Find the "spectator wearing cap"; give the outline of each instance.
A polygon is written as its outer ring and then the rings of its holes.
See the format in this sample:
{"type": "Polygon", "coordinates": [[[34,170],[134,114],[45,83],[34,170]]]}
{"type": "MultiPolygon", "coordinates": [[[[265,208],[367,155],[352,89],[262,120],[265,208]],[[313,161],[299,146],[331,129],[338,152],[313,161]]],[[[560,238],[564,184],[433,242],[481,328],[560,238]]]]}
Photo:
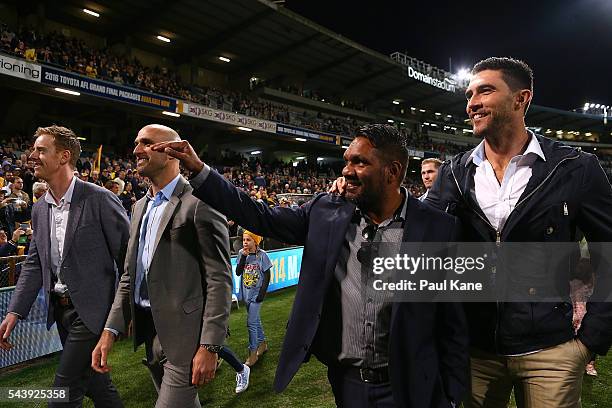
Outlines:
{"type": "Polygon", "coordinates": [[[259,247],[263,238],[250,231],[245,230],[243,234],[243,247],[239,252],[239,258],[236,271],[236,275],[241,277],[242,285],[241,285],[243,297],[247,310],[247,327],[249,335],[249,355],[245,363],[247,366],[252,367],[267,350],[268,348],[260,316],[260,311],[270,280],[270,272],[272,268],[272,264],[266,252],[259,247]]]}

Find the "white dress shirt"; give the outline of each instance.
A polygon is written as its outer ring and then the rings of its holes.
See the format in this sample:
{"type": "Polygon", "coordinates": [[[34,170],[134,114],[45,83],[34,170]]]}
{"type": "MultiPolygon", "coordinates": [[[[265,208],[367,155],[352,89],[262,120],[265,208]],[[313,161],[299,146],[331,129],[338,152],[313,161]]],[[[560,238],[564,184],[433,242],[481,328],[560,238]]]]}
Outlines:
{"type": "Polygon", "coordinates": [[[532,132],[528,131],[531,137],[530,141],[524,153],[513,157],[507,167],[501,185],[498,181],[492,166],[485,156],[484,140],[478,145],[469,157],[466,166],[472,161],[477,166],[474,177],[475,195],[476,201],[491,224],[498,232],[502,230],[506,221],[523,193],[532,175],[532,166],[539,156],[544,162],[546,159],[537,139],[532,132]]]}
{"type": "MultiPolygon", "coordinates": [[[[513,157],[507,167],[501,185],[498,180],[491,164],[486,158],[484,148],[484,140],[477,146],[468,159],[466,166],[472,160],[477,167],[474,177],[474,184],[476,201],[491,224],[499,233],[503,228],[505,223],[524,191],[532,175],[532,166],[539,156],[544,162],[546,159],[537,139],[532,132],[528,131],[531,136],[530,141],[524,153],[513,157]]],[[[537,353],[542,350],[536,350],[531,352],[505,356],[520,356],[537,353]]]]}
{"type": "MultiPolygon", "coordinates": [[[[44,200],[49,204],[50,238],[50,242],[54,247],[56,244],[59,253],[58,268],[60,267],[62,262],[65,238],[69,214],[70,206],[76,181],[76,177],[73,176],[72,180],[68,188],[63,197],[59,200],[59,204],[57,204],[50,189],[45,195],[44,200]]],[[[60,276],[55,284],[54,291],[60,294],[64,294],[67,290],[67,286],[62,282],[60,276]]],[[[58,271],[53,271],[56,275],[58,271]]]]}

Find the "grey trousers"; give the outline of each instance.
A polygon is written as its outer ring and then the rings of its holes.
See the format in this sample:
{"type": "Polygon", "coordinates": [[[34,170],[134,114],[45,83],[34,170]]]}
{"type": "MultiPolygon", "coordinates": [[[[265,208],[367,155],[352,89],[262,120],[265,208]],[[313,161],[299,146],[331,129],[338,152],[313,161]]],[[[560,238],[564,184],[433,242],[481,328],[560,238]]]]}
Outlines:
{"type": "Polygon", "coordinates": [[[144,365],[148,368],[155,387],[158,393],[158,398],[154,408],[166,408],[187,407],[202,408],[197,393],[197,387],[191,384],[191,364],[187,365],[175,365],[168,361],[164,354],[156,332],[154,326],[151,314],[139,311],[138,318],[142,317],[143,322],[139,321],[139,327],[147,327],[147,335],[145,340],[146,360],[143,360],[144,365]]]}

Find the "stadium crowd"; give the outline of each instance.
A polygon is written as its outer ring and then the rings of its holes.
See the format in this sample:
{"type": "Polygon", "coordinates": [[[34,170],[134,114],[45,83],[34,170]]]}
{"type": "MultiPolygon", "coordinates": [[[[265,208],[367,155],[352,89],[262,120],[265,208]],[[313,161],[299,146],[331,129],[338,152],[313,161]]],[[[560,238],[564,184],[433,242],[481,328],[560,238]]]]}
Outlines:
{"type": "MultiPolygon", "coordinates": [[[[98,49],[89,45],[83,40],[76,37],[70,37],[55,31],[44,34],[24,27],[14,30],[3,24],[1,28],[0,45],[2,52],[24,58],[29,61],[42,63],[51,65],[92,78],[96,78],[194,102],[216,109],[231,111],[257,118],[274,121],[322,132],[352,136],[363,121],[350,117],[337,116],[301,109],[284,104],[271,102],[245,92],[185,84],[175,70],[164,67],[148,67],[136,58],[130,58],[120,55],[108,48],[98,49]]],[[[279,90],[308,98],[357,110],[365,111],[365,105],[332,96],[322,96],[318,91],[303,89],[294,85],[279,87],[279,90]]],[[[457,128],[451,124],[462,125],[462,121],[449,115],[422,111],[412,108],[406,112],[399,108],[398,115],[408,114],[421,117],[427,120],[438,121],[441,125],[436,130],[447,133],[457,133],[457,128]]],[[[265,85],[265,80],[251,85],[252,89],[265,85]]]]}

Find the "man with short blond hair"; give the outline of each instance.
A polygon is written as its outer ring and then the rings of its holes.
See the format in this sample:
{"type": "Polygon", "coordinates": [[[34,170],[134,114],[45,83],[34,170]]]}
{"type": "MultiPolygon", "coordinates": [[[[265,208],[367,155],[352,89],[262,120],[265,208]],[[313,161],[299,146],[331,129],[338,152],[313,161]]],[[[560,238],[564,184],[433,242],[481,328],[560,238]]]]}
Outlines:
{"type": "Polygon", "coordinates": [[[67,128],[55,125],[37,129],[33,152],[28,157],[34,164],[34,175],[48,183],[49,191],[37,201],[32,210],[33,238],[4,319],[0,326],[0,349],[7,351],[13,347],[8,338],[20,318],[25,320],[42,287],[47,309],[47,329],[56,323],[63,349],[53,383],[53,387],[68,387],[70,400],[65,403],[50,403],[48,407],[81,407],[85,395],[89,396],[97,407],[123,407],[121,400],[108,374],[94,373],[90,367],[90,357],[102,330],[114,297],[117,273],[122,271],[129,226],[125,211],[117,197],[103,188],[81,181],[74,173],[75,165],[81,151],[80,144],[74,132],[67,128]]]}
{"type": "Polygon", "coordinates": [[[421,175],[423,183],[426,189],[425,193],[418,198],[422,202],[425,200],[428,194],[429,190],[435,181],[438,174],[438,170],[443,162],[436,158],[426,158],[421,163],[421,175]]]}

